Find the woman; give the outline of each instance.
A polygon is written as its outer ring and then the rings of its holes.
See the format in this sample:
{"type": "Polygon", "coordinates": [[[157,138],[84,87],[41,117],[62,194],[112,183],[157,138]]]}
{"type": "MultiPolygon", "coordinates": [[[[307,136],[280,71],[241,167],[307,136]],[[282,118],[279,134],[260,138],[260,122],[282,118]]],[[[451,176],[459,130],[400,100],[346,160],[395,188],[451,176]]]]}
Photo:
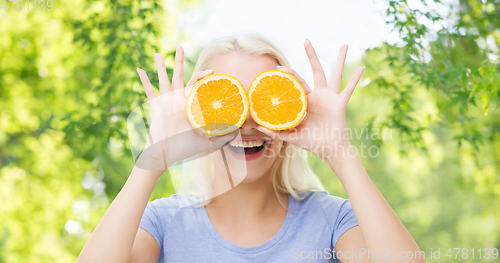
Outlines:
{"type": "MultiPolygon", "coordinates": [[[[409,259],[405,257],[407,251],[419,251],[419,247],[371,180],[349,140],[345,114],[346,106],[365,67],[359,67],[345,89],[341,92],[342,73],[347,51],[347,45],[341,47],[333,74],[328,82],[310,41],[306,40],[304,46],[314,74],[314,90],[290,67],[280,51],[262,36],[249,35],[236,38],[222,38],[205,48],[198,60],[193,76],[183,90],[183,49],[177,46],[172,86],[168,80],[162,55],[155,54],[159,78],[160,98],[155,92],[144,70],[137,69],[153,111],[153,116],[147,150],[142,153],[123,188],[112,203],[82,250],[78,262],[307,262],[426,262],[422,259],[409,259]],[[278,69],[292,74],[300,81],[307,93],[308,107],[307,115],[297,128],[276,132],[257,125],[249,115],[236,137],[232,134],[211,138],[212,151],[223,146],[222,151],[211,153],[214,174],[222,174],[225,168],[220,152],[224,152],[229,168],[238,166],[235,160],[243,160],[245,167],[244,176],[238,184],[214,193],[200,205],[190,206],[181,205],[185,200],[180,194],[147,203],[158,179],[172,164],[207,150],[207,138],[190,126],[185,113],[185,96],[198,80],[213,73],[226,73],[238,78],[247,89],[257,73],[273,69],[278,69]],[[329,195],[321,186],[307,167],[299,148],[309,151],[323,159],[339,178],[348,195],[349,200],[329,195]],[[183,133],[182,145],[176,140],[164,139],[183,133]],[[244,142],[252,141],[253,146],[240,151],[244,142]],[[312,131],[319,131],[320,136],[311,136],[312,131]]],[[[221,181],[220,176],[210,182],[221,181]]]]}

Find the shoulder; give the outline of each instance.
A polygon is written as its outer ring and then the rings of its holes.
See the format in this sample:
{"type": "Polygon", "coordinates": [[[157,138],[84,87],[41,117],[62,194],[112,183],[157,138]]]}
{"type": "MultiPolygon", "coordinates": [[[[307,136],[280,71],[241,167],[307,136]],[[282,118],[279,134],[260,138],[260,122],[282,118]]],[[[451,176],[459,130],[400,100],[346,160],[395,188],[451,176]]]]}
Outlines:
{"type": "Polygon", "coordinates": [[[299,210],[308,210],[315,209],[317,213],[321,212],[322,216],[324,216],[329,224],[329,225],[332,230],[338,227],[340,222],[346,219],[346,217],[355,217],[349,200],[341,197],[335,196],[330,195],[327,191],[312,191],[299,194],[299,197],[304,197],[304,199],[300,201],[297,201],[298,206],[300,207],[299,210]]]}
{"type": "Polygon", "coordinates": [[[337,210],[345,206],[350,206],[349,200],[336,196],[331,196],[328,192],[323,190],[324,191],[311,191],[298,194],[300,198],[304,197],[304,199],[297,202],[303,206],[306,205],[317,205],[322,207],[325,211],[337,210]]]}
{"type": "Polygon", "coordinates": [[[160,220],[165,222],[169,221],[182,211],[189,210],[193,204],[199,203],[195,197],[189,197],[182,195],[173,194],[169,197],[165,197],[148,202],[146,207],[145,214],[148,214],[156,216],[160,220]]]}

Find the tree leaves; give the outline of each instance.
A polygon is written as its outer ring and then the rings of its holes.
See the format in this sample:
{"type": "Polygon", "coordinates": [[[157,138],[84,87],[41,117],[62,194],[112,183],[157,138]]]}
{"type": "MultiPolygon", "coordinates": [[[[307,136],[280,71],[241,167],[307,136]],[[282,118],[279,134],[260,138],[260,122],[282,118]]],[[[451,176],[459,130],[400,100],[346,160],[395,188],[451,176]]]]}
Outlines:
{"type": "MultiPolygon", "coordinates": [[[[163,2],[150,0],[92,1],[57,2],[52,12],[31,12],[2,14],[0,72],[0,179],[1,206],[0,211],[0,262],[74,262],[88,236],[97,224],[109,203],[122,187],[134,163],[129,149],[126,122],[127,114],[147,100],[135,71],[138,66],[154,73],[153,52],[159,52],[171,56],[175,46],[160,46],[160,38],[173,35],[173,24],[164,23],[175,19],[176,13],[165,14],[163,2]]],[[[187,3],[169,3],[169,8],[176,8],[187,3]]],[[[164,190],[170,187],[166,184],[158,188],[164,190]]]]}
{"type": "MultiPolygon", "coordinates": [[[[437,102],[442,114],[448,117],[440,119],[449,125],[460,116],[470,114],[470,107],[479,107],[485,115],[498,116],[498,107],[500,100],[499,91],[500,81],[498,77],[500,73],[498,54],[500,37],[496,37],[500,23],[499,17],[492,15],[500,12],[498,3],[491,1],[461,1],[459,6],[449,6],[449,13],[439,13],[431,8],[428,1],[419,1],[419,9],[411,7],[408,1],[388,1],[387,13],[388,21],[400,34],[402,42],[392,45],[388,45],[381,49],[386,55],[386,63],[394,69],[399,67],[408,71],[411,77],[411,82],[427,89],[438,89],[444,98],[437,102]],[[489,46],[480,47],[479,39],[489,39],[489,46]],[[439,30],[430,30],[427,25],[434,25],[439,30]],[[439,22],[445,20],[450,25],[446,27],[439,22]],[[492,50],[496,50],[496,54],[491,54],[492,50]],[[490,59],[496,56],[495,60],[490,59]]],[[[477,134],[460,128],[455,132],[463,134],[457,137],[457,141],[466,140],[476,146],[478,140],[464,134],[477,134]]],[[[412,115],[412,108],[407,106],[393,109],[412,115]]],[[[434,1],[434,5],[442,9],[446,6],[438,1],[434,1]]],[[[400,129],[403,133],[406,128],[394,123],[394,127],[400,129]]],[[[484,130],[479,137],[492,137],[484,133],[490,130],[484,130]]],[[[379,87],[386,88],[388,84],[379,83],[379,87]]],[[[395,101],[400,104],[398,97],[393,97],[395,101]]],[[[424,126],[416,129],[425,129],[424,126]]]]}

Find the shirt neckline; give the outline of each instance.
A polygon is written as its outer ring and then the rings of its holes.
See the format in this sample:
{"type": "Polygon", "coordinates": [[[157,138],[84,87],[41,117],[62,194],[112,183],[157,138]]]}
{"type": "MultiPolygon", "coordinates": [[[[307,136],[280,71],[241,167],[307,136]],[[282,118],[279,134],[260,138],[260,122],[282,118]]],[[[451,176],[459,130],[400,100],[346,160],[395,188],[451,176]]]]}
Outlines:
{"type": "Polygon", "coordinates": [[[258,253],[266,250],[270,248],[280,241],[286,232],[293,218],[297,200],[288,193],[288,208],[286,216],[284,221],[278,232],[269,240],[259,245],[251,247],[245,247],[234,244],[228,241],[221,236],[217,231],[211,222],[206,211],[206,207],[204,205],[200,211],[202,220],[210,233],[215,240],[223,246],[232,251],[245,254],[249,254],[258,253]]]}

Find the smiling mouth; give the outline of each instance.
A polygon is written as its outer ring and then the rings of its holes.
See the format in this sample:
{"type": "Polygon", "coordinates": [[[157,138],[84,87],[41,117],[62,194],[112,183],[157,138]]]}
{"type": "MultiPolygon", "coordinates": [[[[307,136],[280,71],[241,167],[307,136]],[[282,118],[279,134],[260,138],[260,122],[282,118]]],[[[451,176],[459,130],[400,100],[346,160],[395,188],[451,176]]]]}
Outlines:
{"type": "Polygon", "coordinates": [[[229,142],[228,146],[230,150],[231,150],[235,153],[242,154],[241,149],[244,149],[245,156],[254,154],[259,152],[263,150],[267,143],[267,141],[263,140],[234,140],[230,142],[229,142]]]}

